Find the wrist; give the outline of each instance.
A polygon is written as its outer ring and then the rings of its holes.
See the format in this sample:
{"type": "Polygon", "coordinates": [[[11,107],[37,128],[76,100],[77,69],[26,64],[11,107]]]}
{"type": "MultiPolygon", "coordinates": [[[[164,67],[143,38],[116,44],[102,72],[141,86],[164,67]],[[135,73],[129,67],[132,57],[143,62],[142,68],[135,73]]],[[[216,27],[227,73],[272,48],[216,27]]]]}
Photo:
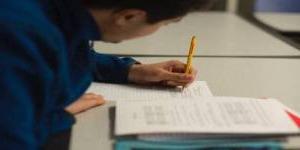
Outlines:
{"type": "Polygon", "coordinates": [[[132,83],[137,83],[137,82],[139,79],[139,73],[140,75],[139,70],[141,69],[139,69],[141,65],[142,64],[134,64],[130,67],[128,75],[128,81],[132,83]]]}

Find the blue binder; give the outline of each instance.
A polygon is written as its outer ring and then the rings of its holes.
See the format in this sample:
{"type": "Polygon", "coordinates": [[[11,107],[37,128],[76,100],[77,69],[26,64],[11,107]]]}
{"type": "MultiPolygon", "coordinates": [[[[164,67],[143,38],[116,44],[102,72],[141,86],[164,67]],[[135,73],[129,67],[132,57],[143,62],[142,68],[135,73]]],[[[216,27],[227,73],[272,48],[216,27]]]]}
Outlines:
{"type": "Polygon", "coordinates": [[[115,146],[115,150],[241,150],[281,150],[282,148],[280,143],[276,141],[269,141],[249,142],[240,142],[237,140],[204,140],[182,141],[170,141],[158,142],[144,141],[132,139],[120,139],[116,141],[115,146]]]}

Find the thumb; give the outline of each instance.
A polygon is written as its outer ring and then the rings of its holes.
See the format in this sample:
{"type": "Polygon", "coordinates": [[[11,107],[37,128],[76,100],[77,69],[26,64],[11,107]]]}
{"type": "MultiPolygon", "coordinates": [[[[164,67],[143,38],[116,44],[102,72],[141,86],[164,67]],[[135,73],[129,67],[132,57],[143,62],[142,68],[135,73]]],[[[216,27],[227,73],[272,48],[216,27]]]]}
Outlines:
{"type": "Polygon", "coordinates": [[[193,77],[191,75],[183,73],[178,73],[166,71],[163,71],[161,75],[162,80],[169,80],[179,82],[187,82],[193,79],[193,77]]]}

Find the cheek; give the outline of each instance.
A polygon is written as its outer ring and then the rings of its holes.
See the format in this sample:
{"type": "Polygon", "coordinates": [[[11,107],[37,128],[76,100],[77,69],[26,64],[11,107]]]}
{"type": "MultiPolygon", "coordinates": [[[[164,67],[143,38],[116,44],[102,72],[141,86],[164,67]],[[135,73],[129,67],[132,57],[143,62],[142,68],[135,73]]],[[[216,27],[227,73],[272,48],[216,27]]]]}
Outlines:
{"type": "Polygon", "coordinates": [[[161,26],[152,26],[154,27],[150,27],[143,30],[143,35],[148,35],[153,33],[157,31],[160,27],[161,26]]]}
{"type": "Polygon", "coordinates": [[[160,27],[161,26],[151,26],[142,28],[136,30],[136,32],[132,33],[132,38],[146,36],[151,34],[158,30],[160,27]]]}
{"type": "Polygon", "coordinates": [[[157,31],[157,29],[158,31],[161,26],[151,26],[153,27],[146,28],[144,31],[144,35],[149,35],[157,31]]]}

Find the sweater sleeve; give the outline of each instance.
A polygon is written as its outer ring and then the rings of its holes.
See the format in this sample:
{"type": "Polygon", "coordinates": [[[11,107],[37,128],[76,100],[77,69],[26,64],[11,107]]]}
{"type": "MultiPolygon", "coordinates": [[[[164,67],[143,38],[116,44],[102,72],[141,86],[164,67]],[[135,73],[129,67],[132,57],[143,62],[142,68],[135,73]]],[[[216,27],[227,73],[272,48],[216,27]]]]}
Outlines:
{"type": "Polygon", "coordinates": [[[94,64],[93,71],[94,80],[98,82],[120,83],[127,83],[128,81],[128,75],[130,67],[134,64],[138,62],[132,58],[128,57],[121,58],[116,56],[105,54],[100,54],[96,52],[93,50],[92,52],[94,64]]]}

